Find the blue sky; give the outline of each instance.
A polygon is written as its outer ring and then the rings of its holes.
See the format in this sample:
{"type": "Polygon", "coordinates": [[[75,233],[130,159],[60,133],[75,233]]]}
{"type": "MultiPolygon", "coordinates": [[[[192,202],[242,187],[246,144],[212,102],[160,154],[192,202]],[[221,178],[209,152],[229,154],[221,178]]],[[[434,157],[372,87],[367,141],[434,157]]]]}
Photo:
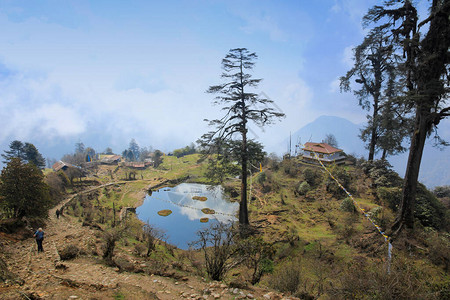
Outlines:
{"type": "Polygon", "coordinates": [[[0,1],[0,144],[4,150],[11,140],[17,139],[33,143],[40,149],[81,141],[101,152],[109,145],[118,154],[127,147],[131,138],[135,138],[141,147],[150,146],[167,151],[184,146],[196,140],[208,130],[204,118],[212,119],[221,115],[220,108],[211,104],[213,96],[205,93],[209,86],[220,83],[221,61],[230,48],[245,47],[259,56],[253,73],[254,77],[264,79],[256,92],[263,92],[275,101],[278,108],[286,114],[286,119],[262,131],[252,124],[252,134],[266,145],[267,151],[279,151],[282,141],[293,132],[322,115],[332,115],[346,118],[355,123],[365,122],[365,113],[357,105],[357,101],[351,93],[341,94],[338,87],[338,78],[351,67],[351,49],[362,41],[365,33],[361,26],[361,19],[370,7],[379,2],[368,0],[260,1],[0,1]]]}

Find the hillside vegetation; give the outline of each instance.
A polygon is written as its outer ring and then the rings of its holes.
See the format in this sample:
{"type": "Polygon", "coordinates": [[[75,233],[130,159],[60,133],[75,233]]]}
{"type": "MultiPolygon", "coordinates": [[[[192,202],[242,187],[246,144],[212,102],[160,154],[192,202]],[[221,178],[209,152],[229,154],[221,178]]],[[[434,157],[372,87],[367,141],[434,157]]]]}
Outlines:
{"type": "MultiPolygon", "coordinates": [[[[160,167],[137,171],[117,166],[99,166],[88,178],[76,179],[72,185],[67,181],[61,191],[61,202],[51,210],[47,225],[46,256],[36,257],[32,231],[2,235],[2,257],[6,264],[2,269],[2,298],[15,300],[19,297],[60,299],[75,295],[81,298],[151,299],[206,298],[270,298],[285,297],[305,299],[446,299],[450,296],[449,261],[449,210],[430,192],[421,185],[416,210],[416,231],[393,240],[392,258],[388,259],[388,244],[376,228],[321,166],[303,164],[299,159],[279,161],[269,158],[263,165],[263,172],[253,173],[249,181],[249,218],[254,234],[246,238],[233,234],[232,228],[223,228],[234,240],[229,248],[202,248],[184,251],[165,243],[158,229],[130,217],[121,220],[120,213],[125,208],[139,205],[148,189],[174,184],[179,180],[207,182],[203,175],[207,168],[197,153],[183,157],[165,156],[160,167]],[[214,283],[210,265],[205,257],[227,266],[219,276],[222,283],[214,283]],[[64,215],[56,220],[55,210],[63,207],[64,215]],[[221,257],[226,249],[230,250],[229,256],[221,257]]],[[[383,231],[393,223],[401,191],[401,178],[384,163],[376,162],[355,161],[354,165],[330,166],[329,170],[373,221],[383,231]]],[[[229,178],[224,184],[225,191],[233,198],[238,199],[240,183],[236,178],[229,178]]]]}

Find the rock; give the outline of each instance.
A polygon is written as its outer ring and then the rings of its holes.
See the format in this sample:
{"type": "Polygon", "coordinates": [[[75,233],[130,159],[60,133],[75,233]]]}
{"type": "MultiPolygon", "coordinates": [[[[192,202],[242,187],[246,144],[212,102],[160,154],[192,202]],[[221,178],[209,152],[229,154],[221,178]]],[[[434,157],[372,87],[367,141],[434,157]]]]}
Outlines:
{"type": "Polygon", "coordinates": [[[240,293],[240,292],[238,288],[236,288],[231,292],[236,295],[240,293]]]}
{"type": "Polygon", "coordinates": [[[263,296],[265,300],[266,299],[279,300],[283,298],[279,295],[272,292],[270,292],[268,293],[263,296]]]}

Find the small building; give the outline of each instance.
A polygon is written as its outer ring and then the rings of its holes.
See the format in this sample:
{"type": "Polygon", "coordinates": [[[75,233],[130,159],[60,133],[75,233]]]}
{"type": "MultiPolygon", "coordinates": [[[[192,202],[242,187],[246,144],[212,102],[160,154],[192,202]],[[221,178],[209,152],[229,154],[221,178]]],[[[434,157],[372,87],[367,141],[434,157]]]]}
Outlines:
{"type": "Polygon", "coordinates": [[[318,164],[317,157],[323,164],[330,164],[332,163],[341,164],[345,163],[346,156],[343,150],[333,147],[326,143],[322,143],[306,142],[301,150],[302,150],[303,154],[302,160],[306,162],[311,163],[318,164]]]}
{"type": "Polygon", "coordinates": [[[100,163],[103,164],[112,165],[116,165],[120,162],[121,162],[122,157],[118,155],[101,155],[100,159],[100,163]]]}
{"type": "Polygon", "coordinates": [[[57,171],[61,170],[65,171],[66,170],[70,167],[72,167],[72,165],[64,162],[63,161],[59,161],[55,163],[52,166],[53,171],[57,172],[57,171]]]}
{"type": "Polygon", "coordinates": [[[143,162],[128,162],[124,163],[124,166],[135,169],[142,170],[146,168],[146,164],[143,162]]]}

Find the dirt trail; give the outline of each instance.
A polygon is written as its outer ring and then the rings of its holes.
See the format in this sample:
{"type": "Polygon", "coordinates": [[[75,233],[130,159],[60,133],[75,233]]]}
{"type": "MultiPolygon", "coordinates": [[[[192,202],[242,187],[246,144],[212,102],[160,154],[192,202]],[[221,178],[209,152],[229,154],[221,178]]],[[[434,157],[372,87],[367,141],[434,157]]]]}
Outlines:
{"type": "MultiPolygon", "coordinates": [[[[142,299],[250,299],[254,298],[263,299],[264,290],[250,291],[229,288],[222,283],[208,283],[202,278],[195,276],[190,276],[178,281],[172,278],[137,273],[119,272],[117,268],[105,266],[98,257],[84,255],[79,258],[68,261],[61,261],[57,251],[72,243],[80,248],[85,248],[96,243],[95,230],[82,225],[78,219],[67,215],[56,218],[55,212],[72,199],[73,195],[49,211],[49,218],[45,229],[45,238],[43,243],[44,253],[37,253],[37,247],[34,238],[16,242],[11,242],[5,246],[5,255],[9,270],[15,273],[24,281],[24,285],[13,284],[0,286],[0,299],[142,299]],[[124,294],[124,298],[118,296],[124,294]]],[[[277,296],[265,299],[281,299],[277,296]]],[[[104,186],[98,186],[90,190],[101,188],[104,186]]]]}

